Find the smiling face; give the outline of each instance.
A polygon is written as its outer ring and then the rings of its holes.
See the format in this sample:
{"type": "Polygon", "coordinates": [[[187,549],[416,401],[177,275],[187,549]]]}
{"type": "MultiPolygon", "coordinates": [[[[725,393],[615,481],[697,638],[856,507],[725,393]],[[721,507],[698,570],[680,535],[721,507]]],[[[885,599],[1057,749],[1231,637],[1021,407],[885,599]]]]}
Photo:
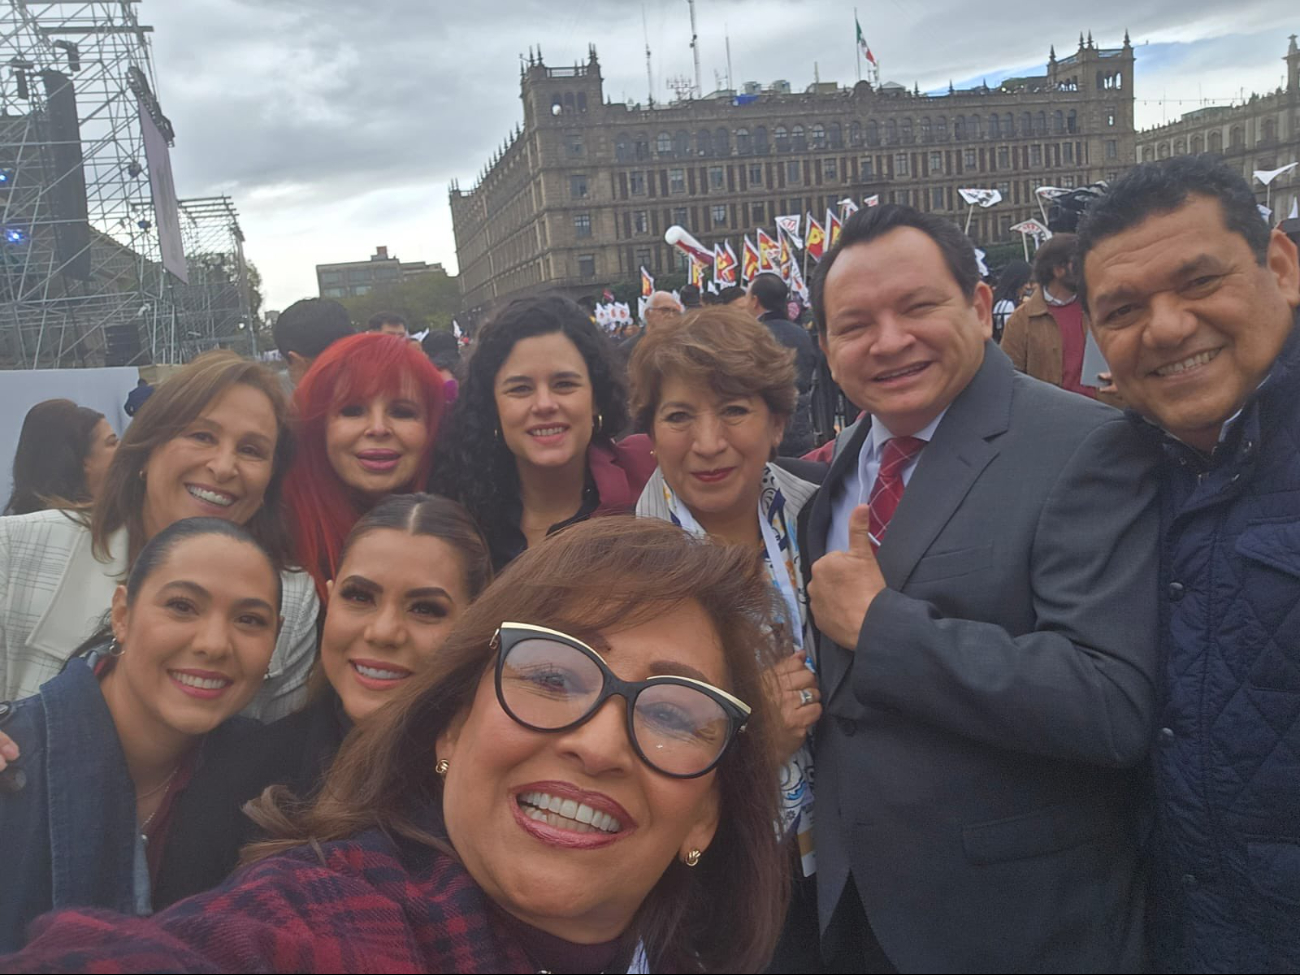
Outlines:
{"type": "Polygon", "coordinates": [[[985,341],[992,335],[992,293],[986,284],[979,283],[968,299],[949,270],[939,247],[928,235],[912,227],[900,227],[871,240],[847,247],[833,263],[824,285],[825,330],[820,339],[834,378],[854,404],[881,420],[894,436],[910,436],[923,429],[957,397],[982,365],[985,341]]]}
{"type": "Polygon", "coordinates": [[[594,392],[586,362],[575,344],[560,331],[518,340],[495,377],[494,393],[502,439],[519,464],[539,468],[556,468],[584,462],[592,436],[595,417],[594,392]]]}
{"type": "Polygon", "coordinates": [[[335,404],[327,420],[325,429],[326,451],[331,467],[346,486],[371,503],[390,494],[409,489],[420,469],[430,437],[427,412],[422,399],[407,390],[393,394],[383,393],[363,402],[346,399],[335,404]]]}
{"type": "Polygon", "coordinates": [[[660,389],[660,401],[654,417],[653,434],[656,457],[668,485],[707,531],[713,523],[728,524],[737,519],[755,516],[765,466],[782,437],[784,422],[773,414],[760,396],[721,399],[709,390],[699,389],[677,377],[665,377],[660,389]]]}
{"type": "MultiPolygon", "coordinates": [[[[628,737],[624,699],[612,697],[584,724],[564,732],[535,732],[516,723],[503,711],[495,695],[492,670],[481,681],[468,715],[439,739],[437,754],[449,762],[442,805],[449,837],[473,877],[493,901],[519,919],[555,935],[584,944],[610,940],[621,933],[669,865],[693,849],[708,850],[719,816],[716,770],[694,779],[673,779],[651,769],[637,755],[628,737]],[[576,821],[566,828],[565,802],[604,814],[596,831],[576,821]],[[526,806],[558,799],[560,815],[543,823],[528,815],[526,806]]],[[[668,673],[694,677],[727,689],[723,649],[710,619],[697,604],[673,606],[650,621],[591,640],[617,676],[630,681],[668,673]]]]}
{"type": "Polygon", "coordinates": [[[216,397],[182,433],[153,450],[141,471],[147,486],[143,516],[145,531],[149,538],[174,522],[188,517],[215,516],[243,525],[259,510],[272,475],[278,432],[275,414],[270,398],[256,388],[241,383],[233,385],[216,397]]]}
{"type": "Polygon", "coordinates": [[[118,437],[106,419],[101,418],[91,432],[89,448],[83,463],[87,492],[92,500],[98,496],[118,445],[118,437]]]}
{"type": "Polygon", "coordinates": [[[177,541],[167,557],[149,575],[129,607],[124,586],[117,589],[111,611],[113,633],[124,651],[101,684],[116,722],[128,720],[164,735],[196,736],[206,733],[248,704],[263,682],[277,638],[279,581],[267,558],[252,544],[218,535],[204,535],[177,541]]]}
{"type": "Polygon", "coordinates": [[[340,567],[337,579],[330,583],[330,597],[321,640],[321,665],[351,721],[359,723],[367,718],[413,675],[424,669],[434,658],[469,599],[464,562],[458,551],[442,539],[390,529],[376,529],[355,540],[340,567]]]}
{"type": "Polygon", "coordinates": [[[1218,200],[1196,195],[1175,211],[1150,216],[1132,228],[1102,240],[1087,254],[1084,264],[1093,332],[1120,392],[1132,407],[1184,442],[1207,452],[1216,445],[1223,423],[1236,412],[1266,376],[1290,332],[1300,295],[1296,248],[1280,231],[1273,231],[1264,266],[1260,265],[1243,236],[1227,229],[1218,200]]]}

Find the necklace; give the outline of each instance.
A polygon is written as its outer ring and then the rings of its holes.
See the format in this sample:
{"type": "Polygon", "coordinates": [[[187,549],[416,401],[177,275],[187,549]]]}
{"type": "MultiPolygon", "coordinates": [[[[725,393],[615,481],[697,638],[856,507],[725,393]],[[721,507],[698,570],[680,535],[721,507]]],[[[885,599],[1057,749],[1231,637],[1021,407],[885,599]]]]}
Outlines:
{"type": "MultiPolygon", "coordinates": [[[[149,798],[166,789],[171,783],[181,768],[179,762],[164,781],[158,786],[144,794],[137,796],[137,803],[149,798]]],[[[147,839],[149,827],[161,809],[161,804],[142,823],[140,829],[142,838],[147,839]]]]}

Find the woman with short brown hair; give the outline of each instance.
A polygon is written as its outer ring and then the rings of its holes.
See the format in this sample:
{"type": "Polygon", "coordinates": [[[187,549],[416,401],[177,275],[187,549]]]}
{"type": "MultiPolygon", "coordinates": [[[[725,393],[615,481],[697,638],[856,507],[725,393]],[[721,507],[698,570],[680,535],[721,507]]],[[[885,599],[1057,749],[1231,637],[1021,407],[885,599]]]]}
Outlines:
{"type": "MultiPolygon", "coordinates": [[[[292,449],[285,400],[278,379],[263,366],[226,350],[201,355],[159,385],[123,434],[89,516],[50,510],[0,520],[0,700],[29,697],[60,670],[74,649],[97,629],[115,590],[147,542],[172,523],[189,517],[217,517],[244,526],[282,570],[289,564],[289,545],[281,503],[281,487],[292,449]]],[[[267,720],[288,714],[305,699],[305,683],[315,654],[315,620],[318,603],[307,575],[284,570],[284,625],[266,678],[248,713],[267,720]]]]}
{"type": "Polygon", "coordinates": [[[27,950],[4,961],[9,968],[309,971],[619,971],[642,949],[650,971],[756,971],[767,962],[784,912],[786,873],[774,832],[775,717],[763,691],[761,665],[769,659],[769,590],[749,552],[692,538],[677,528],[645,520],[607,518],[573,526],[530,548],[470,607],[428,671],[420,674],[362,735],[349,738],[316,804],[304,813],[264,796],[257,816],[279,838],[250,851],[254,863],[214,892],[184,901],[150,919],[105,918],[68,912],[37,923],[27,950]]]}

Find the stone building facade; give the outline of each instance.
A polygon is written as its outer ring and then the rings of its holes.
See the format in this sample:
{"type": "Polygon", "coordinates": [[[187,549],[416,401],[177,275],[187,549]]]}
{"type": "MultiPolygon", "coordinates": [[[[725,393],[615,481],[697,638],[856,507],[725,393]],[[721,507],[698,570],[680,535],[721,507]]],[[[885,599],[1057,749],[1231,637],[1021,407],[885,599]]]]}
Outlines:
{"type": "Polygon", "coordinates": [[[1300,198],[1300,167],[1273,179],[1271,191],[1252,176],[1255,171],[1272,171],[1300,159],[1300,48],[1293,33],[1284,60],[1286,67],[1286,86],[1268,94],[1252,94],[1242,105],[1227,107],[1206,107],[1184,114],[1178,121],[1140,132],[1137,137],[1138,157],[1144,162],[1178,155],[1208,152],[1221,155],[1250,181],[1260,202],[1270,201],[1274,221],[1286,217],[1300,198]]]}
{"type": "Polygon", "coordinates": [[[1040,185],[1081,186],[1113,176],[1134,164],[1133,51],[1126,35],[1122,46],[1106,49],[1081,36],[1076,52],[1057,59],[1054,47],[1042,75],[1010,79],[1001,85],[927,95],[892,84],[816,84],[800,94],[781,83],[649,107],[606,102],[595,48],[585,63],[553,68],[535,54],[520,69],[524,118],[467,191],[453,183],[450,197],[464,305],[471,320],[511,297],[543,290],[598,294],[609,283],[635,279],[642,264],[656,274],[680,268],[680,259],[662,240],[666,228],[679,223],[707,245],[728,238],[739,254],[742,235],[773,226],[776,215],[811,213],[819,219],[842,198],[905,202],[965,224],[968,209],[956,192],[963,187],[999,188],[1003,203],[974,213],[969,234],[983,245],[1013,239],[1009,226],[1040,213],[1033,192],[1040,185]]]}

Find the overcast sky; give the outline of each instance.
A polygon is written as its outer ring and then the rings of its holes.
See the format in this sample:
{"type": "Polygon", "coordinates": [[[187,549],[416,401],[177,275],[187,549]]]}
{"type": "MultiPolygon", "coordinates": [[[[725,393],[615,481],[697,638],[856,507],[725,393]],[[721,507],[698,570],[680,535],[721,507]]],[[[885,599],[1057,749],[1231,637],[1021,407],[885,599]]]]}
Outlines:
{"type": "MultiPolygon", "coordinates": [[[[668,97],[667,78],[692,73],[687,0],[645,0],[645,33],[641,5],[627,0],[482,0],[474,4],[441,0],[144,0],[137,8],[142,23],[152,24],[157,91],[177,134],[171,160],[180,197],[229,193],[240,211],[248,255],[263,273],[268,309],[316,294],[315,263],[366,259],[382,243],[403,260],[439,261],[454,272],[457,262],[446,193],[449,179],[470,186],[488,156],[522,117],[518,82],[519,54],[536,44],[552,66],[585,60],[588,42],[597,44],[608,99],[646,99],[645,36],[652,50],[656,99],[668,97]]],[[[1061,57],[1075,50],[1081,29],[1103,46],[1118,46],[1127,27],[1137,51],[1138,127],[1153,126],[1204,104],[1221,104],[1283,83],[1287,36],[1300,30],[1300,10],[1294,0],[1256,0],[1230,5],[1217,0],[1094,0],[1066,22],[1047,23],[1061,5],[1032,0],[1004,0],[973,7],[965,0],[859,0],[859,19],[887,80],[933,89],[1043,69],[1050,43],[1061,57]]],[[[855,80],[853,5],[826,0],[696,0],[704,89],[713,90],[715,70],[725,75],[728,33],[734,81],[788,79],[798,91],[815,77],[847,84],[855,80]]]]}

